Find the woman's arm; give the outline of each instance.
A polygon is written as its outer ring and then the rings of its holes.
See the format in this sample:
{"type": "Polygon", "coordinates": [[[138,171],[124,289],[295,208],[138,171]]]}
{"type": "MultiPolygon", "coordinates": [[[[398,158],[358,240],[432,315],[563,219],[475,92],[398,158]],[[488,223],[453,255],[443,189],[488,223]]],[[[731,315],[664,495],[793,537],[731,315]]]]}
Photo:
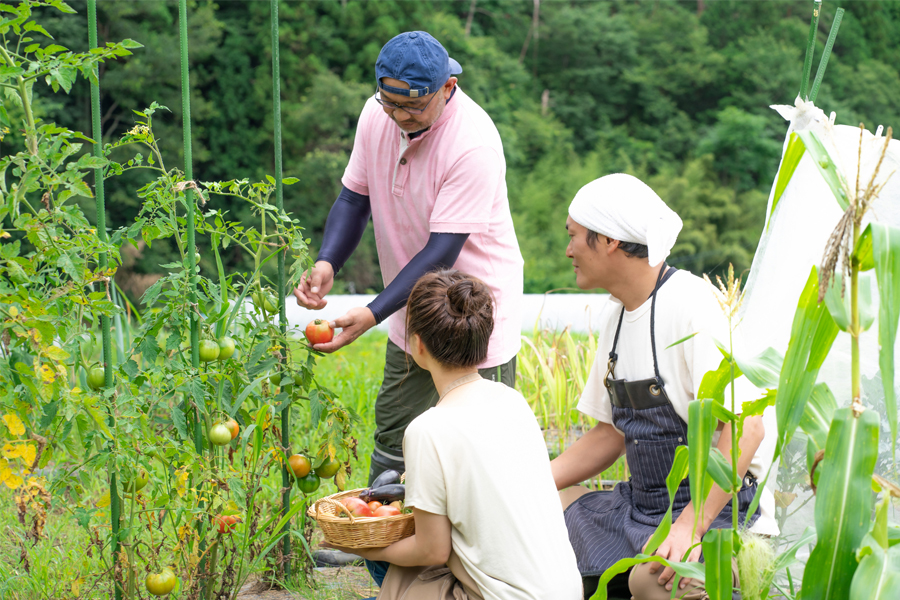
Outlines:
{"type": "Polygon", "coordinates": [[[357,555],[371,561],[384,561],[403,567],[441,565],[446,563],[451,553],[451,523],[445,515],[440,515],[413,508],[416,528],[416,533],[385,548],[354,549],[328,545],[348,553],[357,555]]]}

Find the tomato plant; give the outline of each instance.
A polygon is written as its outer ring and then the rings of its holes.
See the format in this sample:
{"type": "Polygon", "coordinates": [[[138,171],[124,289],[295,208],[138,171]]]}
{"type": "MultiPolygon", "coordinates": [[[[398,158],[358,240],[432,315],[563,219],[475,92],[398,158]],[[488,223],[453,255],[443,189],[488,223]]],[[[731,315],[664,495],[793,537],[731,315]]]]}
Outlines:
{"type": "Polygon", "coordinates": [[[316,319],[307,325],[305,332],[306,337],[311,345],[315,345],[325,343],[332,341],[334,334],[334,330],[328,321],[323,319],[316,319]]]}

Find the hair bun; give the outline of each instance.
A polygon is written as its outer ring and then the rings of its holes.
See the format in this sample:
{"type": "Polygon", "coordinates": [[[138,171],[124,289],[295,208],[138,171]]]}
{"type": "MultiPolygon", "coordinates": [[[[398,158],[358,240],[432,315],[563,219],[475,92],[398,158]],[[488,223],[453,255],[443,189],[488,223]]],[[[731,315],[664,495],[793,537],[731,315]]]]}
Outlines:
{"type": "Polygon", "coordinates": [[[473,297],[475,292],[472,280],[461,280],[453,283],[447,289],[447,300],[448,312],[454,317],[459,318],[463,318],[473,313],[473,297]]]}

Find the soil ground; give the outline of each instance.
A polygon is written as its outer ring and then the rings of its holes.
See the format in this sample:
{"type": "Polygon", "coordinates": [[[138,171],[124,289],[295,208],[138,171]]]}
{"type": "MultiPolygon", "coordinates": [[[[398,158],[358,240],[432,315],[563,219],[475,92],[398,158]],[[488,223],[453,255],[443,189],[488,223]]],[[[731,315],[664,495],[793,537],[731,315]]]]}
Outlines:
{"type": "Polygon", "coordinates": [[[349,566],[336,568],[315,568],[314,577],[316,589],[292,591],[281,589],[267,589],[266,585],[255,581],[248,582],[241,590],[238,596],[238,600],[356,600],[377,596],[378,590],[365,567],[358,567],[349,566]]]}

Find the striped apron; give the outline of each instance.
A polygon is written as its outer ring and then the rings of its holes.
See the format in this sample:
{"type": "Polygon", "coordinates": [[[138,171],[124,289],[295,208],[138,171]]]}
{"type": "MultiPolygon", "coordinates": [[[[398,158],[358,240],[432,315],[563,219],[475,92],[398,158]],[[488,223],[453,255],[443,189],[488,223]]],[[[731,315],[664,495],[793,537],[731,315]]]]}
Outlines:
{"type": "MultiPolygon", "coordinates": [[[[656,377],[634,382],[615,379],[616,348],[624,311],[623,307],[611,352],[606,382],[612,405],[613,425],[624,434],[627,461],[631,476],[629,481],[621,482],[611,491],[601,491],[585,494],[568,507],[565,513],[565,520],[581,574],[585,577],[600,575],[620,559],[633,557],[639,554],[666,514],[669,504],[668,492],[665,481],[673,463],[676,447],[687,444],[687,425],[677,413],[665,394],[663,381],[659,374],[655,348],[655,301],[657,289],[676,271],[664,266],[651,297],[651,344],[656,377]]],[[[755,478],[748,474],[738,495],[740,520],[742,524],[757,487],[755,478]]],[[[676,491],[673,506],[673,519],[677,518],[690,501],[689,481],[685,477],[676,491]]],[[[730,501],[713,522],[709,529],[732,527],[732,505],[730,501]]],[[[758,517],[758,508],[751,521],[758,517]]]]}

